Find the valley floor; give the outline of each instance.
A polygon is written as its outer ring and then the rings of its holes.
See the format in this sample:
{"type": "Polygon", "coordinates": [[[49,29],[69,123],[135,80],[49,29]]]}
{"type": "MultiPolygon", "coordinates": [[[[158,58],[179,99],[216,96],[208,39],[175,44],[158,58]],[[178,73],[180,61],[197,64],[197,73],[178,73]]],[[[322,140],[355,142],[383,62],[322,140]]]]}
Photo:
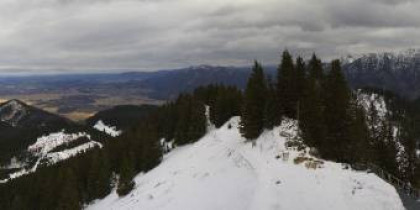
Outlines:
{"type": "Polygon", "coordinates": [[[273,130],[264,132],[254,147],[240,136],[238,129],[239,118],[233,118],[220,129],[213,129],[204,137],[194,144],[177,148],[165,156],[163,161],[158,167],[147,173],[138,175],[135,179],[136,187],[132,192],[123,198],[119,198],[115,192],[87,207],[91,210],[102,209],[186,210],[242,210],[246,209],[255,210],[278,210],[285,209],[302,210],[319,209],[328,210],[345,209],[372,210],[398,210],[404,208],[396,190],[391,186],[373,174],[344,169],[341,163],[325,162],[315,169],[305,166],[305,162],[297,164],[294,160],[300,152],[285,149],[286,136],[292,137],[296,135],[296,126],[294,121],[287,121],[273,130]],[[281,154],[289,154],[289,158],[282,159],[281,154]]]}

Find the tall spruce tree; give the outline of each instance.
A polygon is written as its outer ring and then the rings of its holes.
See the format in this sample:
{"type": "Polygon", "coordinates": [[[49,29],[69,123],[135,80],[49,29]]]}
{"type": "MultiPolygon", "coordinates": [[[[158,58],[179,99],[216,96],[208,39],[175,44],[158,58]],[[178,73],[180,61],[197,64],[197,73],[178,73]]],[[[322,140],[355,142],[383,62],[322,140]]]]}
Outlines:
{"type": "Polygon", "coordinates": [[[296,60],[296,93],[298,102],[300,102],[303,98],[305,90],[306,84],[306,70],[305,63],[302,57],[298,57],[296,60]]]}
{"type": "Polygon", "coordinates": [[[324,107],[322,95],[323,88],[322,83],[324,78],[321,60],[318,59],[314,54],[311,59],[308,66],[309,75],[306,81],[302,100],[300,104],[300,118],[299,125],[301,132],[302,137],[304,141],[308,146],[313,147],[320,147],[325,138],[326,132],[326,128],[324,122],[324,107]]]}
{"type": "Polygon", "coordinates": [[[59,194],[58,208],[56,209],[68,210],[72,210],[81,209],[81,200],[78,188],[77,179],[76,181],[76,176],[72,169],[70,167],[68,168],[63,169],[65,170],[61,170],[59,176],[62,183],[62,189],[59,194]]]}
{"type": "Polygon", "coordinates": [[[126,155],[126,156],[123,160],[120,170],[119,179],[116,192],[120,196],[124,196],[131,192],[135,185],[135,183],[133,180],[135,174],[134,169],[134,168],[130,155],[126,155]]]}
{"type": "Polygon", "coordinates": [[[283,52],[282,59],[281,63],[278,69],[277,82],[278,80],[278,89],[277,87],[281,108],[282,106],[283,114],[287,117],[292,118],[296,118],[297,104],[298,97],[297,92],[297,75],[295,71],[295,68],[292,57],[287,50],[283,52]]]}
{"type": "Polygon", "coordinates": [[[103,155],[104,151],[95,150],[91,158],[91,163],[89,169],[87,180],[88,181],[87,185],[88,201],[98,198],[102,198],[109,194],[111,190],[111,170],[109,165],[108,160],[104,154],[103,155]]]}
{"type": "Polygon", "coordinates": [[[276,85],[272,82],[271,77],[267,77],[267,87],[266,102],[264,112],[264,127],[268,129],[272,129],[275,126],[280,125],[282,117],[282,111],[280,106],[279,105],[278,95],[275,86],[276,85]]]}
{"type": "Polygon", "coordinates": [[[371,147],[369,143],[369,130],[366,119],[366,115],[363,107],[359,105],[356,100],[352,100],[351,109],[352,120],[351,121],[349,137],[352,141],[347,142],[345,148],[344,159],[351,163],[365,163],[370,162],[370,156],[372,152],[371,147]]]}
{"type": "Polygon", "coordinates": [[[240,129],[242,136],[249,140],[253,140],[259,137],[263,130],[264,126],[264,110],[267,90],[264,72],[262,67],[256,60],[253,68],[252,72],[247,84],[244,95],[243,104],[243,108],[241,116],[241,125],[240,129]]]}
{"type": "Polygon", "coordinates": [[[324,154],[326,158],[330,158],[341,161],[349,161],[347,160],[343,160],[343,153],[346,152],[346,146],[350,141],[350,133],[349,129],[351,120],[350,111],[350,105],[351,93],[341,69],[341,64],[339,60],[333,60],[331,64],[331,69],[326,79],[325,90],[325,107],[326,111],[324,113],[325,123],[327,127],[327,136],[325,144],[322,145],[325,151],[324,154]]]}

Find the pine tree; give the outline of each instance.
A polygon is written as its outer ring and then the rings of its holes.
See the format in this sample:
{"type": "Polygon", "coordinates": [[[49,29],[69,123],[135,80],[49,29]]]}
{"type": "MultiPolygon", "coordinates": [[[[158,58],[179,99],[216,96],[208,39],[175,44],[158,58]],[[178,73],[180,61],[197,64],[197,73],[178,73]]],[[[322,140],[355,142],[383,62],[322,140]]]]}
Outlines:
{"type": "Polygon", "coordinates": [[[135,174],[134,173],[134,167],[132,162],[130,159],[129,155],[126,155],[128,156],[124,158],[122,163],[121,166],[117,188],[117,193],[120,197],[126,195],[131,192],[135,185],[135,183],[133,180],[135,174]]]}
{"type": "Polygon", "coordinates": [[[322,91],[323,91],[322,82],[324,79],[321,61],[314,55],[310,61],[308,66],[309,68],[309,74],[305,84],[302,101],[300,104],[300,120],[299,125],[301,132],[302,137],[304,141],[308,146],[312,147],[316,147],[319,149],[325,139],[326,131],[324,120],[324,107],[322,91]]]}
{"type": "Polygon", "coordinates": [[[156,125],[150,124],[148,123],[143,125],[141,130],[139,134],[141,136],[139,141],[142,146],[140,149],[139,154],[139,160],[141,164],[141,171],[148,171],[153,168],[160,163],[162,156],[162,149],[160,144],[159,143],[159,137],[156,125]]]}
{"type": "Polygon", "coordinates": [[[67,210],[76,210],[81,209],[81,200],[78,189],[78,186],[75,175],[72,169],[68,167],[63,170],[59,171],[62,173],[59,176],[62,183],[62,189],[59,194],[58,208],[56,209],[67,210]]]}
{"type": "Polygon", "coordinates": [[[275,126],[280,125],[282,117],[281,107],[279,106],[278,95],[275,86],[272,82],[270,77],[268,77],[267,82],[267,94],[266,103],[264,111],[264,127],[268,129],[272,129],[275,126]]]}
{"type": "Polygon", "coordinates": [[[267,88],[264,74],[262,66],[256,60],[244,94],[243,107],[241,118],[241,127],[240,129],[242,136],[249,140],[253,140],[257,138],[262,133],[264,126],[264,111],[267,88]]]}
{"type": "Polygon", "coordinates": [[[325,157],[341,161],[348,161],[342,159],[342,155],[346,150],[345,146],[351,140],[349,139],[350,133],[349,128],[351,120],[351,117],[349,112],[351,93],[343,74],[341,70],[341,65],[339,60],[334,60],[331,64],[331,69],[326,79],[325,90],[325,106],[327,111],[324,113],[325,123],[327,127],[327,135],[326,142],[322,145],[325,152],[325,157]]]}
{"type": "Polygon", "coordinates": [[[226,122],[233,116],[237,116],[240,115],[241,104],[242,100],[242,94],[239,90],[234,87],[228,87],[220,86],[215,97],[215,102],[213,106],[210,106],[210,119],[213,124],[218,128],[222,126],[226,122]]]}
{"type": "Polygon", "coordinates": [[[306,83],[306,71],[305,62],[304,62],[302,57],[298,57],[296,61],[296,93],[298,102],[302,100],[304,96],[305,89],[306,83]]]}
{"type": "Polygon", "coordinates": [[[196,141],[204,135],[206,131],[206,123],[205,108],[204,104],[190,95],[181,95],[178,99],[176,103],[177,117],[177,122],[175,132],[175,141],[178,145],[182,145],[196,141]]]}
{"type": "Polygon", "coordinates": [[[356,100],[353,100],[351,107],[352,118],[351,120],[349,136],[350,141],[345,144],[344,159],[351,163],[364,163],[371,162],[371,157],[370,157],[372,153],[371,146],[369,143],[369,129],[366,120],[366,115],[363,107],[359,106],[356,100]]]}
{"type": "Polygon", "coordinates": [[[96,150],[92,156],[87,179],[88,179],[88,184],[87,188],[88,194],[88,201],[98,198],[102,198],[111,192],[111,173],[109,164],[107,159],[103,152],[96,150]]]}
{"type": "Polygon", "coordinates": [[[287,50],[283,52],[281,64],[278,69],[278,86],[279,98],[283,112],[286,117],[292,118],[296,118],[297,108],[298,95],[297,90],[297,75],[295,71],[295,68],[292,57],[287,50]]]}
{"type": "Polygon", "coordinates": [[[396,159],[398,153],[393,132],[393,127],[388,119],[389,119],[389,116],[386,116],[385,120],[381,121],[381,125],[380,123],[377,127],[381,127],[377,138],[374,142],[374,147],[376,150],[376,163],[385,170],[393,174],[398,175],[399,171],[398,166],[396,159]]]}

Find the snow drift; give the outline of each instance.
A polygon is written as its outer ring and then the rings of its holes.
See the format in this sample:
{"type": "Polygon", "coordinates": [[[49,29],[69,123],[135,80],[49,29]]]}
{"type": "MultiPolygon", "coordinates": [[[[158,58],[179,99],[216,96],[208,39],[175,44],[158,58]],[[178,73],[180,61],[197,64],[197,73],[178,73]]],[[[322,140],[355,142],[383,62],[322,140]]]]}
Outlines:
{"type": "Polygon", "coordinates": [[[135,178],[136,186],[134,190],[125,197],[119,198],[115,192],[87,207],[89,210],[118,209],[170,210],[241,210],[246,209],[255,210],[278,209],[308,210],[313,209],[341,209],[396,210],[404,208],[396,190],[390,185],[373,174],[345,169],[342,164],[318,160],[291,148],[285,148],[285,142],[296,135],[296,122],[290,120],[284,121],[282,125],[270,131],[266,131],[257,140],[255,146],[243,139],[238,131],[239,117],[234,117],[221,128],[212,130],[196,143],[178,148],[167,154],[160,165],[148,173],[139,175],[135,178]],[[307,164],[311,162],[318,164],[307,164]]]}

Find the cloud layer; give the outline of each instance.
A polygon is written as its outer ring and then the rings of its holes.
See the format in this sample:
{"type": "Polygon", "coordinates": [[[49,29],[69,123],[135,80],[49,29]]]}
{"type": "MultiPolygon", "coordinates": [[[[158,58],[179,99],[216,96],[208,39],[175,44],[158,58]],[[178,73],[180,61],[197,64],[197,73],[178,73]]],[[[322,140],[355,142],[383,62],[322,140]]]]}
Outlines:
{"type": "Polygon", "coordinates": [[[223,65],[247,65],[254,59],[259,59],[268,64],[278,63],[280,51],[287,48],[293,52],[305,55],[315,51],[326,59],[346,55],[381,51],[398,50],[420,46],[420,1],[401,0],[230,0],[93,0],[3,0],[0,3],[0,68],[2,73],[19,70],[24,72],[41,73],[52,71],[71,72],[86,70],[93,71],[105,71],[115,69],[130,69],[149,70],[181,67],[203,63],[223,65]]]}

